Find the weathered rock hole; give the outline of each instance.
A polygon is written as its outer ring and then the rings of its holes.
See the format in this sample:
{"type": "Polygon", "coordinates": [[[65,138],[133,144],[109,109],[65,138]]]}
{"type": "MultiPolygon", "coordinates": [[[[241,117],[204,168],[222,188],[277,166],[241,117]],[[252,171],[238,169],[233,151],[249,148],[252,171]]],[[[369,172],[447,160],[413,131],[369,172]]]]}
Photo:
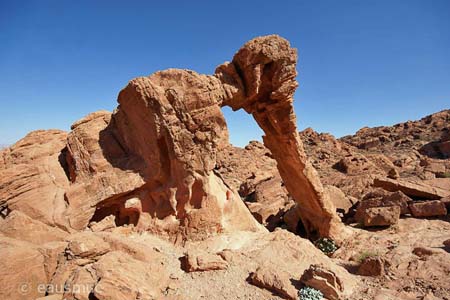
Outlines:
{"type": "Polygon", "coordinates": [[[124,201],[120,201],[106,206],[97,207],[96,211],[90,221],[91,222],[99,222],[105,218],[111,215],[115,215],[115,222],[116,226],[132,225],[137,226],[140,216],[140,212],[133,210],[125,209],[124,201]]]}

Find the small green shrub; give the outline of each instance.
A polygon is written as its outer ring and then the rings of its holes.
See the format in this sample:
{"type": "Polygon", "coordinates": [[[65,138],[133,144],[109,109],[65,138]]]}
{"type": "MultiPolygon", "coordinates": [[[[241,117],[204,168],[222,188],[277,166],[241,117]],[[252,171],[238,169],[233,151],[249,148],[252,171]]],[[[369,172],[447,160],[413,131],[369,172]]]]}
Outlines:
{"type": "Polygon", "coordinates": [[[298,293],[300,300],[322,300],[323,298],[323,293],[320,291],[311,287],[302,287],[298,293]]]}
{"type": "Polygon", "coordinates": [[[337,249],[337,247],[335,243],[332,239],[326,238],[319,238],[314,244],[315,246],[323,252],[328,255],[334,253],[337,249]]]}
{"type": "Polygon", "coordinates": [[[369,251],[363,251],[360,255],[358,259],[358,260],[360,263],[364,261],[366,258],[370,257],[374,257],[378,256],[378,253],[377,252],[369,251]]]}

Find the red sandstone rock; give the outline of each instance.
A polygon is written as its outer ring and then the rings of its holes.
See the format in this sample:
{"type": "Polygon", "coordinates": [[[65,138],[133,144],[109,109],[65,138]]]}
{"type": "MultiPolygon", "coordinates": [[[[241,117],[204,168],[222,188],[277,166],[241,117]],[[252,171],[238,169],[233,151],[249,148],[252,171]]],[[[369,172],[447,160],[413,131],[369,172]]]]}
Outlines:
{"type": "Polygon", "coordinates": [[[121,252],[110,252],[97,261],[92,267],[95,271],[97,281],[93,290],[95,298],[102,299],[121,299],[128,300],[141,298],[142,299],[150,299],[161,298],[163,292],[167,289],[169,276],[163,266],[155,261],[151,263],[147,262],[138,261],[128,255],[121,252]]]}
{"type": "Polygon", "coordinates": [[[358,274],[364,276],[379,276],[384,274],[385,270],[384,271],[385,264],[383,259],[377,256],[370,256],[363,260],[358,268],[358,274]]]}
{"type": "Polygon", "coordinates": [[[281,272],[276,271],[267,267],[259,267],[256,271],[250,274],[249,281],[253,284],[259,287],[264,288],[280,296],[285,299],[289,299],[294,300],[298,299],[297,291],[291,283],[289,277],[285,274],[281,272]]]}
{"type": "Polygon", "coordinates": [[[415,247],[412,252],[416,255],[420,257],[428,256],[436,254],[440,253],[439,252],[438,250],[428,247],[415,247]]]}
{"type": "Polygon", "coordinates": [[[376,178],[374,181],[374,187],[380,187],[388,191],[397,192],[395,191],[400,191],[407,195],[411,197],[420,197],[430,199],[439,199],[448,195],[450,192],[442,189],[433,187],[425,184],[418,181],[396,180],[391,179],[387,178],[376,178]]]}
{"type": "Polygon", "coordinates": [[[0,151],[0,211],[7,211],[18,210],[31,218],[46,224],[63,228],[69,227],[64,216],[65,206],[64,193],[69,186],[69,182],[64,169],[65,163],[63,157],[67,133],[59,130],[41,130],[32,132],[12,146],[0,151]]]}
{"type": "Polygon", "coordinates": [[[363,221],[366,209],[370,208],[381,207],[389,207],[396,206],[400,208],[400,214],[403,215],[411,213],[407,204],[413,200],[401,192],[400,191],[392,193],[381,195],[381,197],[376,197],[380,195],[372,194],[367,196],[362,200],[360,201],[355,214],[355,220],[359,221],[363,221]]]}
{"type": "MultiPolygon", "coordinates": [[[[450,163],[444,156],[448,151],[448,110],[417,121],[398,124],[391,127],[367,128],[350,137],[337,140],[329,134],[319,134],[310,129],[296,134],[292,97],[295,86],[295,52],[284,39],[274,36],[255,39],[244,46],[230,63],[219,67],[215,76],[205,76],[190,71],[170,70],[134,80],[121,92],[119,109],[113,114],[102,111],[87,116],[74,124],[70,133],[54,130],[32,132],[16,144],[0,151],[0,265],[1,299],[25,299],[16,286],[22,282],[31,282],[30,300],[44,295],[36,290],[37,284],[85,284],[97,289],[76,293],[72,291],[44,298],[101,299],[170,298],[170,293],[177,293],[175,282],[183,281],[182,293],[189,298],[242,298],[269,299],[272,294],[245,283],[248,272],[263,263],[270,263],[274,274],[287,274],[284,287],[295,297],[289,278],[297,278],[312,263],[324,264],[342,279],[341,285],[358,284],[358,280],[321,253],[309,242],[283,230],[267,233],[252,218],[235,191],[246,197],[252,194],[263,204],[258,209],[263,220],[275,213],[294,233],[304,223],[312,238],[317,229],[320,235],[342,237],[334,210],[346,210],[352,200],[347,195],[358,197],[375,190],[372,185],[373,177],[387,174],[394,167],[402,179],[394,183],[395,188],[418,198],[438,198],[450,189],[444,175],[450,171],[450,163]],[[252,142],[244,149],[229,146],[225,122],[219,106],[226,105],[252,113],[265,132],[267,148],[258,142],[252,142]],[[180,270],[178,259],[186,249],[156,239],[155,233],[179,244],[210,238],[200,247],[221,255],[197,256],[196,263],[206,269],[227,263],[228,268],[202,279],[202,274],[186,274],[180,270]],[[350,173],[341,173],[331,167],[343,157],[365,157],[360,164],[349,162],[350,173]],[[299,204],[284,212],[293,203],[286,204],[289,192],[299,204]],[[320,182],[335,185],[323,189],[320,182]],[[287,190],[281,188],[280,173],[287,190]],[[86,230],[81,234],[69,234],[80,230],[86,230]],[[234,250],[221,250],[226,246],[234,250]]],[[[362,240],[363,248],[379,242],[397,262],[394,271],[400,283],[384,282],[395,289],[403,289],[412,279],[427,283],[439,298],[449,298],[447,282],[431,280],[448,275],[447,252],[438,251],[424,259],[412,254],[409,248],[395,246],[398,240],[413,240],[421,233],[431,246],[434,237],[440,244],[447,229],[444,221],[403,219],[413,222],[396,232],[362,240]],[[431,238],[430,226],[440,221],[431,238]]],[[[328,290],[330,283],[324,273],[316,279],[320,287],[328,290]]],[[[268,288],[278,286],[273,275],[267,282],[268,288]]],[[[377,195],[377,205],[384,205],[386,195],[377,195]]],[[[421,255],[441,244],[415,251],[421,255]]],[[[402,197],[393,200],[405,212],[402,197]]],[[[367,297],[358,293],[349,299],[367,297]]]]}
{"type": "Polygon", "coordinates": [[[109,245],[101,238],[97,236],[90,233],[79,233],[75,235],[68,238],[69,243],[66,252],[73,257],[88,258],[100,256],[110,251],[109,245]]]}
{"type": "Polygon", "coordinates": [[[98,222],[91,222],[89,225],[90,229],[94,232],[105,231],[110,230],[116,227],[115,220],[115,216],[113,215],[111,215],[104,218],[98,222]]]}
{"type": "Polygon", "coordinates": [[[32,219],[18,210],[13,210],[4,220],[0,219],[0,232],[9,237],[40,245],[48,242],[57,241],[63,241],[67,237],[68,233],[62,230],[45,224],[39,221],[32,219]]]}
{"type": "Polygon", "coordinates": [[[337,277],[335,273],[320,266],[316,265],[312,265],[309,269],[305,271],[301,277],[301,282],[308,286],[312,287],[322,292],[325,298],[332,300],[340,300],[343,290],[343,285],[339,277],[337,277]]]}
{"type": "Polygon", "coordinates": [[[210,271],[215,270],[223,270],[228,268],[228,264],[221,256],[200,251],[191,251],[185,256],[186,270],[188,272],[210,271]]]}
{"type": "Polygon", "coordinates": [[[346,214],[349,212],[350,208],[354,206],[356,204],[356,200],[351,198],[347,196],[338,188],[334,186],[329,185],[325,185],[327,186],[324,186],[324,192],[328,194],[329,198],[332,202],[337,211],[338,212],[342,214],[346,214]]]}
{"type": "Polygon", "coordinates": [[[424,217],[443,216],[447,214],[447,210],[445,206],[441,201],[437,200],[433,201],[419,202],[411,203],[410,202],[409,207],[413,216],[416,217],[424,217]]]}
{"type": "Polygon", "coordinates": [[[388,226],[396,224],[398,222],[400,215],[400,207],[396,206],[391,206],[389,207],[377,207],[367,208],[364,213],[364,226],[368,227],[373,226],[388,226]]]}
{"type": "Polygon", "coordinates": [[[246,202],[247,206],[257,220],[267,228],[272,231],[282,222],[284,213],[290,209],[295,203],[292,199],[289,198],[281,180],[279,177],[275,177],[259,183],[256,187],[251,201],[246,202]]]}
{"type": "Polygon", "coordinates": [[[45,291],[40,291],[38,288],[39,285],[48,283],[44,265],[44,257],[40,252],[36,245],[26,242],[19,241],[12,238],[0,237],[0,282],[1,286],[0,293],[0,299],[34,299],[40,297],[45,296],[45,291]]]}
{"type": "Polygon", "coordinates": [[[342,158],[337,164],[336,168],[345,173],[351,175],[353,175],[365,172],[367,173],[376,168],[374,164],[368,159],[365,156],[361,155],[357,155],[355,154],[350,156],[342,158]]]}
{"type": "Polygon", "coordinates": [[[298,84],[295,79],[297,55],[296,50],[290,47],[287,41],[277,36],[266,36],[249,41],[236,53],[231,63],[225,63],[217,68],[216,75],[221,81],[226,95],[222,104],[229,106],[234,110],[243,109],[252,115],[265,134],[263,138],[265,146],[269,149],[277,163],[278,170],[291,196],[300,204],[299,208],[305,228],[307,233],[317,232],[320,236],[327,236],[338,240],[343,238],[347,232],[340,221],[330,200],[323,196],[323,188],[316,171],[307,160],[299,134],[296,127],[296,120],[293,108],[293,95],[298,84]]]}

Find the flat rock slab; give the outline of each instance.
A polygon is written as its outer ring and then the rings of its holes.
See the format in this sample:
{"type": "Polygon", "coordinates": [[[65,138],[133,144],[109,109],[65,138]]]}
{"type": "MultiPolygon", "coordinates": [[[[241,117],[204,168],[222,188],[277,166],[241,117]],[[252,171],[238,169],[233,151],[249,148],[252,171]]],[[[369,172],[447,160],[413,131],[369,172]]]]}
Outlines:
{"type": "Polygon", "coordinates": [[[413,197],[418,197],[426,199],[440,199],[449,195],[450,191],[430,186],[420,182],[416,181],[401,180],[397,180],[386,178],[375,178],[374,183],[374,187],[380,187],[388,191],[396,192],[397,191],[401,191],[408,196],[413,197]]]}
{"type": "Polygon", "coordinates": [[[444,216],[447,214],[447,210],[445,204],[439,200],[435,200],[433,201],[420,202],[414,203],[410,203],[409,205],[411,212],[411,214],[415,217],[427,217],[444,216]]]}

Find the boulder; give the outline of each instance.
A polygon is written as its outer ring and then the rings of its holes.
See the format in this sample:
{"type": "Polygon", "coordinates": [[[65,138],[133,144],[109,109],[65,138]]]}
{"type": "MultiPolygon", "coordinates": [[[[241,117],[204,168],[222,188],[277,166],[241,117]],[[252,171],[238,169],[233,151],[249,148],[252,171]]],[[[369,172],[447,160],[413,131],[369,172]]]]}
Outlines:
{"type": "Polygon", "coordinates": [[[258,267],[255,272],[251,273],[249,277],[249,282],[254,285],[268,290],[281,297],[285,299],[295,300],[298,299],[297,292],[295,288],[291,283],[288,275],[282,272],[277,271],[268,267],[258,267]]]}
{"type": "Polygon", "coordinates": [[[294,233],[296,233],[301,234],[298,232],[299,226],[299,222],[301,222],[300,211],[299,213],[298,205],[295,205],[289,209],[283,216],[283,220],[285,223],[288,230],[294,233]]]}
{"type": "Polygon", "coordinates": [[[185,270],[188,272],[211,271],[214,270],[223,270],[228,268],[228,264],[220,255],[208,253],[201,251],[189,251],[184,258],[185,260],[185,270]]]}
{"type": "Polygon", "coordinates": [[[49,283],[57,269],[59,263],[61,259],[65,254],[65,250],[67,246],[67,242],[52,242],[39,246],[38,251],[43,255],[44,259],[44,267],[46,274],[46,276],[49,283]]]}
{"type": "Polygon", "coordinates": [[[368,227],[375,226],[388,226],[397,224],[400,216],[400,207],[396,206],[392,206],[388,207],[377,207],[367,208],[364,213],[364,226],[368,227]]]}
{"type": "Polygon", "coordinates": [[[332,300],[337,300],[342,299],[341,295],[344,290],[342,283],[339,277],[332,271],[325,269],[318,265],[311,265],[310,268],[305,271],[301,277],[300,281],[307,286],[314,288],[322,292],[325,298],[332,300]]]}
{"type": "Polygon", "coordinates": [[[363,221],[366,209],[370,208],[379,207],[391,207],[396,206],[400,208],[400,214],[403,215],[411,213],[407,204],[413,200],[401,192],[400,191],[388,194],[384,194],[384,195],[378,198],[376,194],[370,195],[366,195],[363,200],[359,202],[357,209],[356,208],[355,220],[362,222],[363,221]],[[373,198],[368,196],[374,196],[373,198]]]}
{"type": "MultiPolygon", "coordinates": [[[[447,127],[446,130],[442,130],[442,134],[439,140],[436,140],[426,144],[419,150],[421,153],[430,157],[436,158],[445,159],[450,157],[450,131],[447,127]]],[[[448,123],[448,119],[443,122],[448,123]]]]}
{"type": "Polygon", "coordinates": [[[384,271],[385,265],[385,263],[383,259],[377,256],[369,256],[362,261],[358,268],[358,274],[364,276],[377,276],[384,275],[385,269],[384,271]]]}
{"type": "Polygon", "coordinates": [[[282,182],[280,177],[274,177],[259,183],[255,188],[254,194],[252,196],[251,202],[246,202],[246,204],[253,216],[262,224],[272,231],[282,222],[284,213],[292,207],[296,203],[289,198],[286,190],[282,182]]]}
{"type": "Polygon", "coordinates": [[[391,193],[391,194],[384,197],[383,196],[383,201],[384,205],[382,206],[391,206],[388,204],[392,204],[392,206],[399,206],[401,210],[401,215],[410,214],[410,210],[409,209],[408,204],[412,202],[412,199],[400,191],[396,191],[398,192],[391,193]]]}
{"type": "Polygon", "coordinates": [[[325,185],[324,188],[324,192],[327,193],[329,198],[333,204],[336,209],[337,212],[341,214],[341,216],[346,215],[352,207],[356,204],[356,201],[351,198],[347,196],[338,188],[334,186],[330,185],[325,185]]]}
{"type": "Polygon", "coordinates": [[[444,216],[447,214],[447,210],[445,204],[442,202],[438,200],[433,200],[435,201],[416,202],[408,204],[411,211],[412,216],[417,217],[431,217],[444,216]]]}

